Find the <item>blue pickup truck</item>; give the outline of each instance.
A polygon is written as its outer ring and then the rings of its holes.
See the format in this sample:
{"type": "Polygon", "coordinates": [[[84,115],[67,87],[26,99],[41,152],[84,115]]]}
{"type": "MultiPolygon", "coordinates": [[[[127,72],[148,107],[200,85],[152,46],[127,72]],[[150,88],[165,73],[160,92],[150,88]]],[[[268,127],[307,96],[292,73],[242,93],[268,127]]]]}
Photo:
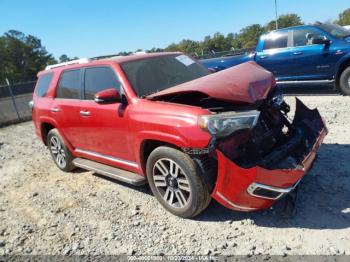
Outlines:
{"type": "Polygon", "coordinates": [[[350,95],[350,30],[344,28],[334,24],[330,24],[316,23],[318,24],[292,27],[273,31],[261,36],[257,44],[256,51],[249,54],[206,59],[200,61],[203,65],[216,71],[222,70],[248,61],[254,61],[274,74],[278,83],[286,83],[300,84],[321,82],[326,83],[332,83],[345,95],[350,95]]]}

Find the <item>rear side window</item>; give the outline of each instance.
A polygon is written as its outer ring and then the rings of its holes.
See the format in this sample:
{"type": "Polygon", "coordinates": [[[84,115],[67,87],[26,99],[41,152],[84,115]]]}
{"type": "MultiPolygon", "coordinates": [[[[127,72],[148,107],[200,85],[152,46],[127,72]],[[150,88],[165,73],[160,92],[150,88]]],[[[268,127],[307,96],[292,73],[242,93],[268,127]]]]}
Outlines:
{"type": "Polygon", "coordinates": [[[270,34],[265,38],[264,49],[265,50],[277,48],[286,48],[288,45],[288,33],[287,31],[283,31],[281,32],[275,32],[270,34]]]}
{"type": "Polygon", "coordinates": [[[106,89],[115,88],[119,93],[120,91],[120,83],[117,78],[115,73],[111,68],[107,67],[94,67],[92,68],[86,68],[85,71],[85,94],[84,98],[88,100],[92,100],[94,99],[94,95],[98,92],[106,89]]]}
{"type": "Polygon", "coordinates": [[[49,73],[39,76],[39,78],[37,82],[35,90],[35,94],[40,97],[45,97],[47,93],[49,87],[51,83],[53,77],[53,73],[49,73]]]}
{"type": "Polygon", "coordinates": [[[80,99],[80,92],[81,88],[80,81],[80,69],[76,70],[72,70],[66,71],[63,72],[59,81],[58,88],[57,86],[56,98],[75,99],[80,99]]]}

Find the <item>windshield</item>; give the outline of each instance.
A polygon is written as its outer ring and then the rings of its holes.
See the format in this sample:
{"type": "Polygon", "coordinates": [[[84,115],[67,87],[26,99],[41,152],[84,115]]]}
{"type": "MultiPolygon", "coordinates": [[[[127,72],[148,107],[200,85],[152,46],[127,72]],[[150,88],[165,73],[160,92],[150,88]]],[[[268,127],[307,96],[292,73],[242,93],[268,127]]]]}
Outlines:
{"type": "Polygon", "coordinates": [[[140,60],[138,60],[122,63],[121,66],[134,90],[139,97],[143,97],[166,89],[204,76],[210,73],[207,69],[187,56],[180,54],[176,54],[174,55],[168,55],[155,57],[151,57],[140,60]]]}
{"type": "Polygon", "coordinates": [[[336,38],[344,38],[348,36],[350,36],[350,30],[344,28],[338,25],[334,24],[321,24],[317,26],[331,35],[336,38]]]}

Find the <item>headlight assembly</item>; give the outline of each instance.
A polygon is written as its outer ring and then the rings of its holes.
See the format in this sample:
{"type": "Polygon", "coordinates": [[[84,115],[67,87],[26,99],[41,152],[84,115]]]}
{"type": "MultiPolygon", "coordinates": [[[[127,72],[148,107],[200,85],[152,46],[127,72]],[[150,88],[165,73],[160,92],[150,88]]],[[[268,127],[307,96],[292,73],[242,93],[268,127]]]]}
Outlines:
{"type": "Polygon", "coordinates": [[[256,124],[258,120],[260,113],[259,111],[253,110],[254,111],[238,112],[231,112],[212,115],[203,115],[198,117],[198,123],[199,127],[208,132],[215,137],[224,137],[228,136],[237,130],[253,128],[256,124]]]}

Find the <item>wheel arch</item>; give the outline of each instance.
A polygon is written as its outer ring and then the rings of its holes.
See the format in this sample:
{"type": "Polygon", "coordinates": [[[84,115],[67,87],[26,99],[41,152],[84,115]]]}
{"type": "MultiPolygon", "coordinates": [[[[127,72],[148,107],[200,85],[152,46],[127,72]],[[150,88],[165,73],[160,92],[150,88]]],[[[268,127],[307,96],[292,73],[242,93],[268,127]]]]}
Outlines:
{"type": "Polygon", "coordinates": [[[339,86],[339,82],[341,75],[346,68],[350,67],[350,54],[348,55],[342,59],[342,60],[337,68],[338,68],[335,76],[335,84],[337,88],[339,86]]]}
{"type": "Polygon", "coordinates": [[[47,145],[47,136],[50,131],[51,130],[57,127],[52,122],[48,121],[44,121],[42,122],[41,122],[40,126],[41,138],[44,144],[47,145]]]}
{"type": "Polygon", "coordinates": [[[151,153],[157,148],[161,146],[166,146],[174,148],[179,150],[182,151],[180,147],[178,145],[161,140],[153,139],[145,139],[140,143],[139,150],[139,154],[140,166],[144,175],[146,176],[146,167],[147,161],[151,153]]]}
{"type": "Polygon", "coordinates": [[[57,122],[54,119],[50,118],[42,117],[44,118],[40,118],[40,135],[43,142],[47,147],[47,136],[50,131],[51,130],[55,128],[59,130],[58,131],[62,138],[65,144],[73,155],[74,149],[74,148],[66,138],[59,128],[59,126],[57,122]]]}
{"type": "MultiPolygon", "coordinates": [[[[217,176],[217,159],[210,157],[207,153],[202,155],[190,155],[196,166],[197,171],[210,192],[212,192],[214,188],[216,182],[217,176]]],[[[185,147],[172,143],[165,141],[154,139],[144,139],[140,145],[139,155],[140,163],[140,168],[145,176],[147,177],[146,169],[147,161],[151,153],[157,148],[161,146],[167,146],[178,150],[185,153],[185,147]]]]}

